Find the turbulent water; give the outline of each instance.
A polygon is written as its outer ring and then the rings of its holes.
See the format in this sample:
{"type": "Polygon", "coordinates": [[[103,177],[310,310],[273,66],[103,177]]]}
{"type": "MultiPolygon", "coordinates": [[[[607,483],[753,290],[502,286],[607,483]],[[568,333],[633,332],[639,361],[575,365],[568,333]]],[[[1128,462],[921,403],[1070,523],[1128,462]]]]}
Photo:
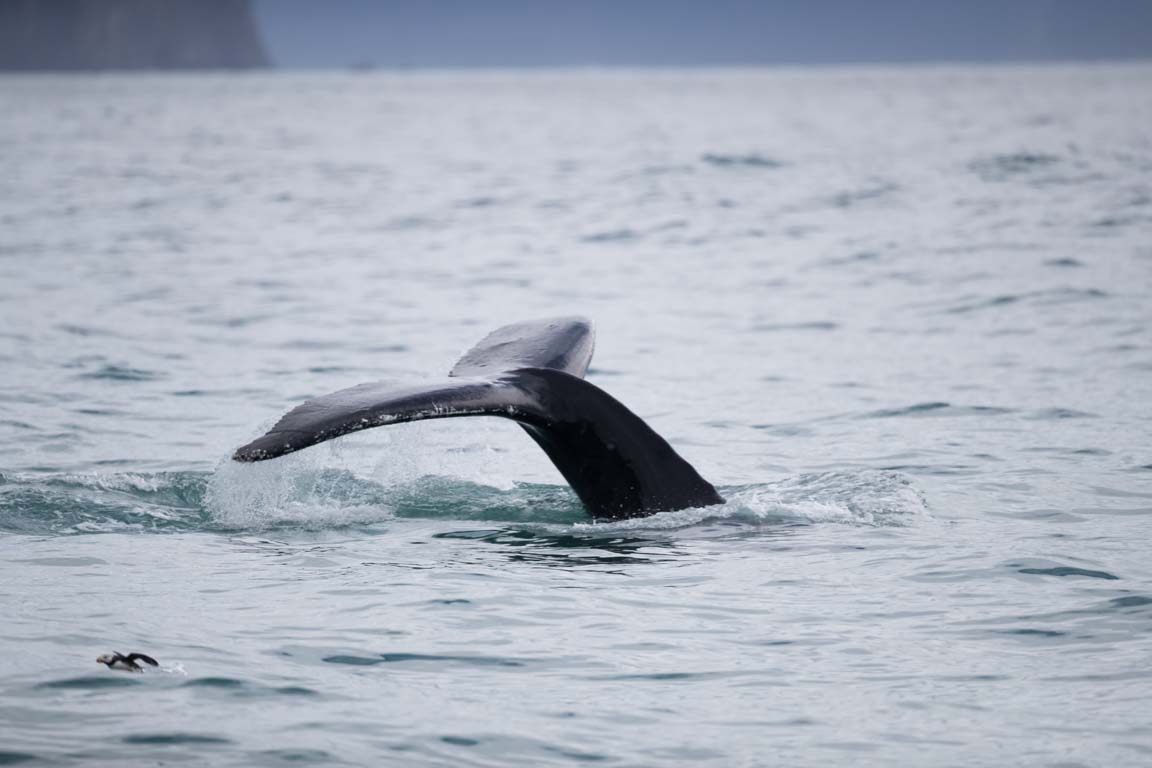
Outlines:
{"type": "Polygon", "coordinates": [[[1145,765],[1152,761],[1152,447],[1152,65],[1019,68],[631,72],[613,71],[213,76],[4,77],[0,86],[0,763],[276,765],[290,763],[427,766],[662,765],[1145,765]],[[537,447],[508,421],[464,419],[378,429],[260,465],[234,465],[227,457],[302,399],[368,380],[443,374],[466,348],[501,323],[578,313],[597,321],[598,347],[589,378],[637,411],[729,498],[725,506],[594,524],[537,447]],[[155,655],[162,667],[137,676],[100,667],[95,656],[115,650],[155,655]]]}

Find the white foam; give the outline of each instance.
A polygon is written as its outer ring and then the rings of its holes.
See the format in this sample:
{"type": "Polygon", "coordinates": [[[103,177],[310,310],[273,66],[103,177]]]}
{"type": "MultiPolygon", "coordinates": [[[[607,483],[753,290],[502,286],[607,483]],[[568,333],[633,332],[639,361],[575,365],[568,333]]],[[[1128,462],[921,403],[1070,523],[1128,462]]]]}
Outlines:
{"type": "Polygon", "coordinates": [[[378,522],[392,517],[392,510],[385,501],[358,484],[350,473],[325,470],[310,453],[299,453],[271,462],[240,464],[228,460],[222,461],[209,481],[203,503],[216,523],[228,528],[247,529],[284,525],[314,528],[378,522]]]}
{"type": "Polygon", "coordinates": [[[323,445],[266,462],[240,464],[229,460],[221,461],[208,483],[204,503],[216,523],[229,528],[259,528],[284,525],[314,528],[380,522],[394,518],[397,499],[401,499],[431,476],[513,493],[523,478],[541,475],[559,485],[562,480],[539,451],[511,424],[494,418],[469,419],[466,425],[434,421],[396,425],[391,428],[337,438],[323,445]]]}
{"type": "Polygon", "coordinates": [[[856,472],[831,472],[800,475],[776,482],[746,486],[726,491],[727,501],[722,505],[665,512],[648,517],[608,522],[578,523],[572,527],[582,530],[668,530],[690,527],[710,521],[725,520],[755,524],[826,523],[874,527],[907,526],[928,515],[927,505],[923,497],[906,476],[896,472],[867,470],[856,472]]]}

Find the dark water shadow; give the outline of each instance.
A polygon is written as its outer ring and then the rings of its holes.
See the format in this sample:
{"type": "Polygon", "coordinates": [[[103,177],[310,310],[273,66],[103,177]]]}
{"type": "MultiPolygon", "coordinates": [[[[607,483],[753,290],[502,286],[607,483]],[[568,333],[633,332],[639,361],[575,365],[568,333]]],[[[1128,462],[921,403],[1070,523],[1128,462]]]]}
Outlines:
{"type": "Polygon", "coordinates": [[[221,745],[234,743],[229,739],[221,737],[203,734],[180,732],[167,733],[134,734],[123,737],[122,741],[127,744],[150,745],[221,745]]]}
{"type": "Polygon", "coordinates": [[[133,687],[142,685],[142,681],[125,676],[112,677],[96,676],[79,677],[63,679],[44,682],[36,685],[36,689],[53,690],[104,690],[133,687]]]}
{"type": "Polygon", "coordinates": [[[464,530],[435,534],[432,538],[470,540],[512,548],[505,554],[510,561],[533,563],[547,566],[564,567],[645,564],[664,562],[674,559],[679,553],[677,546],[671,541],[655,537],[586,535],[575,533],[557,533],[505,528],[493,530],[464,530]]]}
{"type": "Polygon", "coordinates": [[[360,666],[373,666],[383,664],[429,663],[439,666],[454,664],[487,667],[524,667],[526,662],[510,658],[489,656],[400,653],[383,653],[364,656],[342,654],[323,657],[321,660],[326,663],[360,666]]]}
{"type": "Polygon", "coordinates": [[[451,519],[515,523],[519,522],[536,523],[569,524],[588,521],[587,514],[574,493],[568,487],[529,483],[521,483],[510,489],[495,488],[450,477],[427,476],[391,490],[389,500],[397,518],[451,519]]]}

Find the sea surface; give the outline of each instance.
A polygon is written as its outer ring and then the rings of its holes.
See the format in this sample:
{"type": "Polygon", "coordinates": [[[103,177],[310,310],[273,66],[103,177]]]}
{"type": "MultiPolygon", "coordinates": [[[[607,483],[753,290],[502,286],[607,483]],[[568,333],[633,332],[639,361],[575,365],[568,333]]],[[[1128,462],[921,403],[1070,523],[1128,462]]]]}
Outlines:
{"type": "Polygon", "coordinates": [[[635,71],[613,70],[126,76],[0,77],[0,765],[745,766],[1143,766],[1152,759],[1152,64],[1021,67],[635,71]],[[614,523],[593,523],[539,449],[510,421],[460,418],[372,430],[260,465],[236,465],[228,456],[304,399],[369,380],[441,376],[467,348],[500,324],[569,313],[593,318],[599,336],[589,379],[633,408],[722,490],[727,504],[614,523]],[[162,666],[141,675],[106,670],[95,656],[116,650],[154,655],[162,666]]]}

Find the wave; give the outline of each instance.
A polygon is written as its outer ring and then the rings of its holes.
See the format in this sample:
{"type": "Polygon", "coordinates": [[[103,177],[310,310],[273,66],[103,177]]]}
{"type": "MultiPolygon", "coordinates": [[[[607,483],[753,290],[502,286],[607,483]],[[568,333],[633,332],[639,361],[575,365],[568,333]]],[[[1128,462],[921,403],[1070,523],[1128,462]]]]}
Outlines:
{"type": "Polygon", "coordinates": [[[664,512],[648,517],[617,521],[591,521],[569,487],[537,483],[492,484],[453,476],[427,475],[383,482],[345,470],[284,461],[252,466],[224,462],[215,472],[196,472],[56,474],[20,473],[0,475],[0,531],[37,535],[126,532],[241,532],[286,529],[311,530],[367,526],[404,519],[433,519],[483,522],[546,532],[666,531],[719,522],[749,525],[798,525],[824,523],[869,526],[902,526],[928,513],[922,494],[899,472],[874,470],[804,474],[778,481],[720,488],[728,502],[719,506],[664,512]]]}
{"type": "Polygon", "coordinates": [[[162,472],[158,473],[82,473],[48,474],[30,473],[0,474],[0,530],[32,534],[55,533],[93,533],[123,530],[186,530],[211,526],[211,515],[203,505],[210,472],[162,472]]]}

